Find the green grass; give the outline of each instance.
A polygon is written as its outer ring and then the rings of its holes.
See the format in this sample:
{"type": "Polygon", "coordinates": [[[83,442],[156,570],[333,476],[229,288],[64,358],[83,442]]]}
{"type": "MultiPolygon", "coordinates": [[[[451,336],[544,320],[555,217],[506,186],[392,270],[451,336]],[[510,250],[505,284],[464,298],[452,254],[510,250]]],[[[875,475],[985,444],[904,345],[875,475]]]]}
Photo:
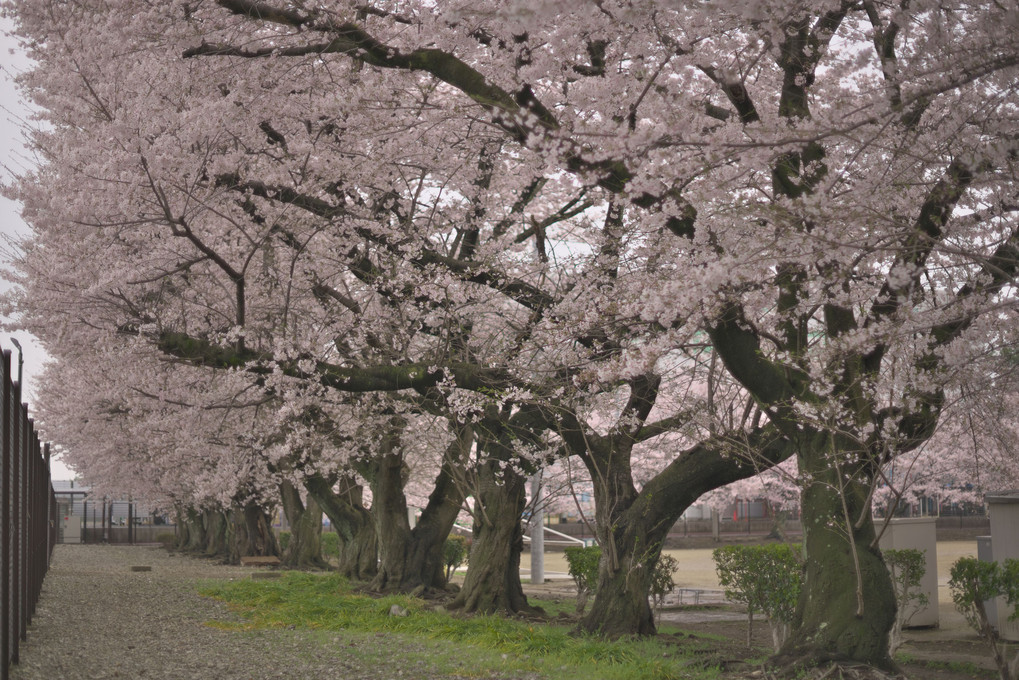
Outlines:
{"type": "MultiPolygon", "coordinates": [[[[453,677],[500,677],[509,674],[529,673],[548,678],[586,680],[595,677],[607,680],[642,679],[675,679],[706,680],[719,676],[716,670],[706,667],[710,642],[691,641],[683,647],[654,640],[605,641],[594,637],[572,635],[567,627],[496,616],[461,616],[433,610],[427,602],[402,595],[372,597],[352,591],[348,583],[339,575],[289,572],[276,581],[256,581],[208,582],[200,593],[225,602],[238,616],[237,620],[209,622],[216,627],[231,630],[250,630],[294,628],[315,631],[344,631],[345,636],[363,637],[394,636],[399,644],[386,644],[386,660],[393,661],[397,650],[419,650],[411,661],[420,664],[423,657],[436,673],[453,677]],[[390,616],[392,605],[402,606],[410,612],[407,617],[390,616]]],[[[543,607],[550,602],[536,602],[543,607]]]]}
{"type": "Polygon", "coordinates": [[[553,618],[561,614],[572,616],[576,614],[576,601],[570,598],[554,599],[549,599],[533,597],[529,597],[528,601],[531,605],[542,608],[548,616],[553,618]]]}

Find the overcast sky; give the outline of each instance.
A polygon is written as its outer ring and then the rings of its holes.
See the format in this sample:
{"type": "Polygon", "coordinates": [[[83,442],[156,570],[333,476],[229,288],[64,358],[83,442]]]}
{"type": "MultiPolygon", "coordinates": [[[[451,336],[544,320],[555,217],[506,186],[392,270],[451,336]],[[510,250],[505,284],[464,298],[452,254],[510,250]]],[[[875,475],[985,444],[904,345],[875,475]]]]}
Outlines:
{"type": "MultiPolygon", "coordinates": [[[[22,127],[27,124],[29,114],[12,81],[12,77],[26,68],[28,63],[22,52],[17,48],[17,42],[8,35],[12,23],[0,17],[0,181],[7,183],[13,174],[20,173],[30,166],[31,161],[23,145],[22,127]]],[[[18,352],[11,342],[12,337],[17,339],[25,350],[23,367],[26,399],[31,416],[34,382],[41,371],[46,355],[33,336],[23,332],[2,330],[0,334],[0,348],[12,351],[12,365],[17,366],[18,352]]],[[[12,247],[11,240],[28,233],[28,228],[20,218],[18,205],[0,196],[0,233],[3,237],[0,247],[0,267],[6,268],[12,247]]],[[[52,464],[53,479],[72,479],[74,474],[56,460],[52,464]]],[[[45,431],[40,434],[45,440],[45,431]]]]}

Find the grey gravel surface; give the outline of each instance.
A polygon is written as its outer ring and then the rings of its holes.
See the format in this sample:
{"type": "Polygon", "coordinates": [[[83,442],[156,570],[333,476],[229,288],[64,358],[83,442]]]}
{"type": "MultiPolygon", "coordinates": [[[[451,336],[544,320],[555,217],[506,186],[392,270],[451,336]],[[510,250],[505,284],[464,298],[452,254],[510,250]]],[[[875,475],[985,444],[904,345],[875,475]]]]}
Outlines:
{"type": "Polygon", "coordinates": [[[17,680],[42,680],[127,678],[171,680],[236,679],[240,680],[337,678],[363,680],[404,676],[404,671],[374,664],[369,667],[352,655],[344,654],[344,647],[355,644],[335,635],[324,641],[322,636],[305,631],[276,630],[249,632],[223,631],[207,625],[207,621],[235,619],[223,604],[197,595],[198,579],[250,578],[253,568],[232,567],[169,553],[158,546],[58,545],[21,653],[20,663],[12,667],[11,677],[17,680]],[[151,571],[132,572],[131,566],[151,566],[151,571]]]}

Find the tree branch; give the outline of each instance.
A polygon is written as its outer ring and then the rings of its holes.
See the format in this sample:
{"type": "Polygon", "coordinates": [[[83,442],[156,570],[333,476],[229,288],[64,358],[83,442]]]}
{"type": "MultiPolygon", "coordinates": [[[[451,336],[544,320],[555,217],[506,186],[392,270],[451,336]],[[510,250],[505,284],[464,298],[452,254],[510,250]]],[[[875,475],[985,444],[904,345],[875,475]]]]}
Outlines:
{"type": "Polygon", "coordinates": [[[467,363],[452,363],[441,366],[423,362],[406,364],[357,367],[340,366],[323,361],[303,360],[277,360],[268,354],[246,349],[227,348],[181,333],[163,332],[156,339],[156,347],[165,354],[176,357],[192,365],[223,369],[240,369],[258,376],[265,376],[278,371],[286,376],[316,382],[326,387],[344,392],[394,391],[412,389],[423,391],[436,386],[450,378],[457,388],[488,393],[497,392],[513,387],[523,387],[537,393],[537,388],[528,385],[502,369],[483,367],[467,363]]]}

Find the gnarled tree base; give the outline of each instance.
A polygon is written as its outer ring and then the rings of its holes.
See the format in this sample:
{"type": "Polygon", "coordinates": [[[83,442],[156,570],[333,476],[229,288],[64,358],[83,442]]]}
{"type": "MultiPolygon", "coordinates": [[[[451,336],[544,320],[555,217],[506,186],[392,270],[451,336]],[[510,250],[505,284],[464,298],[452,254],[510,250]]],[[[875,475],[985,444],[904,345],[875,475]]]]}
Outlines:
{"type": "Polygon", "coordinates": [[[744,677],[760,678],[764,680],[785,680],[790,677],[802,678],[802,680],[909,680],[902,672],[881,669],[866,665],[850,662],[830,662],[818,665],[807,671],[802,667],[795,672],[790,666],[775,667],[771,665],[764,670],[763,676],[758,674],[748,674],[744,677]],[[789,673],[798,673],[793,676],[789,673]]]}

